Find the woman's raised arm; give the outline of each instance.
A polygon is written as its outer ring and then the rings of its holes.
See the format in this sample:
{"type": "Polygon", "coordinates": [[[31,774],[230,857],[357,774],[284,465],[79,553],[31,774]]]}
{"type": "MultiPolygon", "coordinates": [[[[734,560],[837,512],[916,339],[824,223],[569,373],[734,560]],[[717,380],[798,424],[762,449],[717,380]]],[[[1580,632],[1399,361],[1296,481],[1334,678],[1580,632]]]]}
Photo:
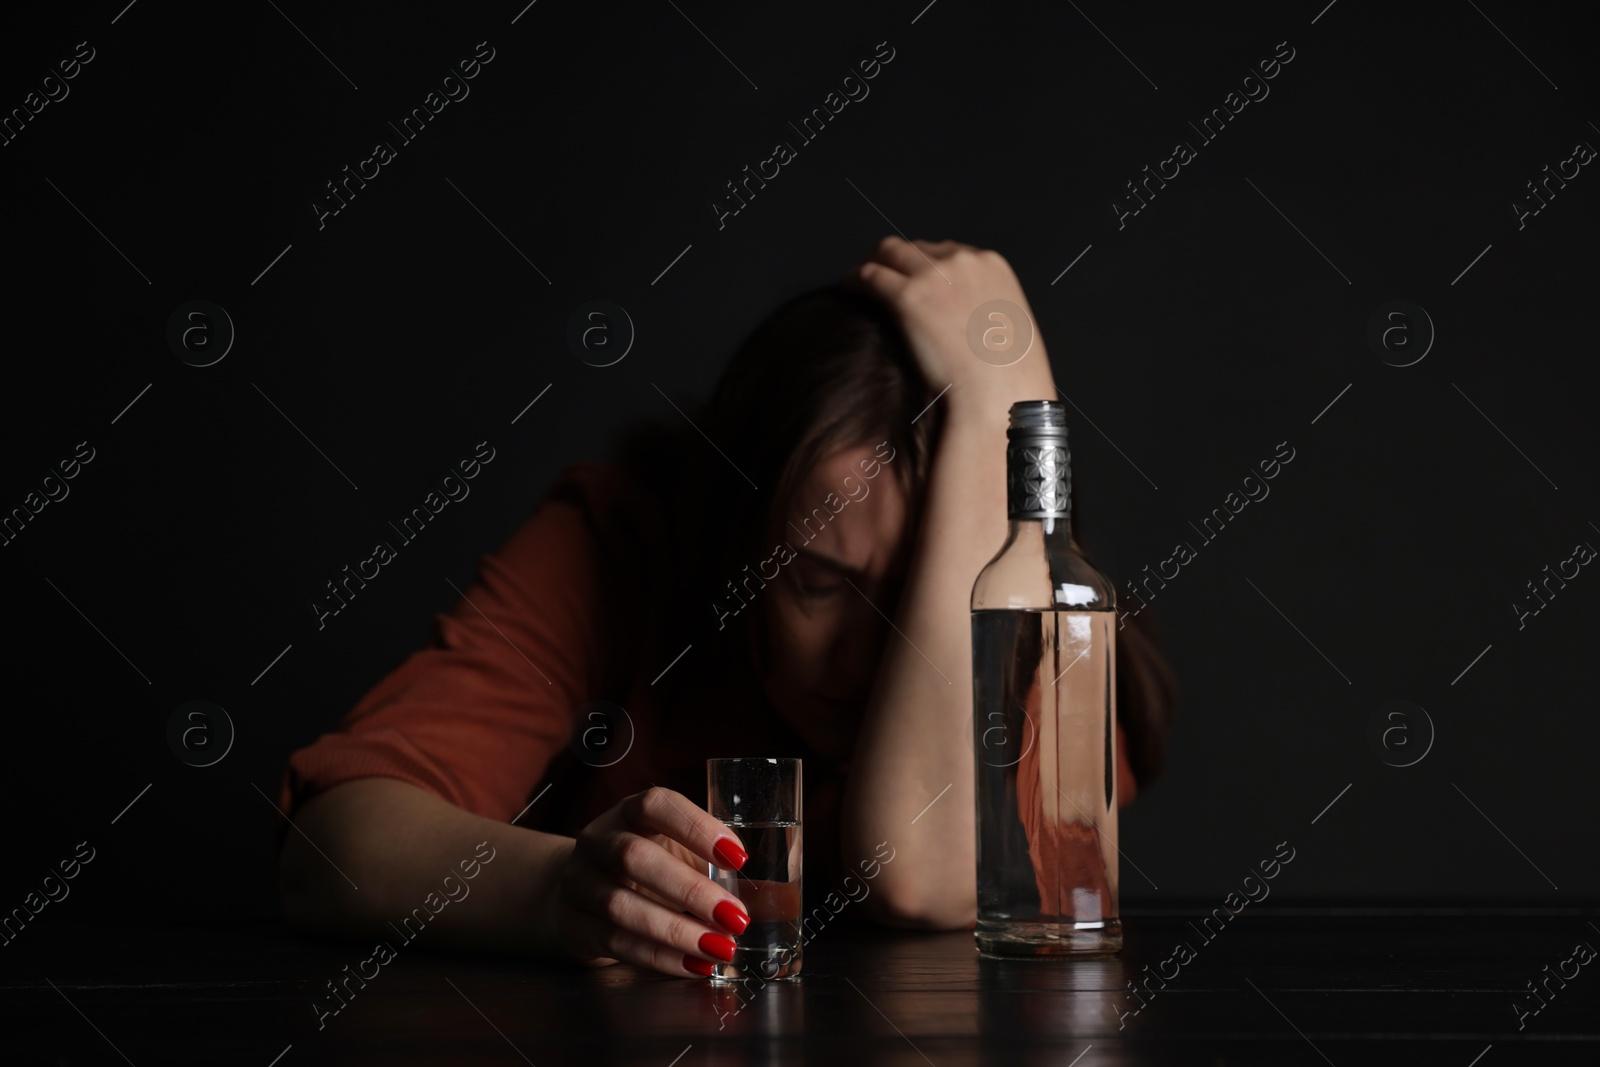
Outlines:
{"type": "MultiPolygon", "coordinates": [[[[868,905],[881,921],[905,926],[955,928],[973,924],[976,914],[973,754],[971,747],[970,594],[976,575],[1000,548],[1006,534],[1005,433],[1012,402],[1057,397],[1043,341],[1034,333],[1025,357],[1005,367],[981,359],[967,342],[968,319],[990,300],[1004,300],[1026,311],[1029,306],[1013,271],[998,253],[952,242],[910,242],[890,237],[849,278],[893,308],[933,394],[949,386],[939,403],[948,405],[895,623],[900,635],[888,639],[857,742],[844,804],[842,837],[846,863],[886,840],[896,849],[896,862],[884,868],[868,905]]],[[[990,319],[992,329],[1035,330],[1028,312],[1028,323],[990,319]]]]}

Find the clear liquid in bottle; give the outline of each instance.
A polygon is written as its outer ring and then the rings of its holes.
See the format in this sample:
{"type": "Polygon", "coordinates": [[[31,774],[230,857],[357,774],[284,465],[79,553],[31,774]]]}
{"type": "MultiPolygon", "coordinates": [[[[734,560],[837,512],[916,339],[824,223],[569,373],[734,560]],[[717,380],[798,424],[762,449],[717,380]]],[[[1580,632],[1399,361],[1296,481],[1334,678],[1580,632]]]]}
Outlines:
{"type": "Polygon", "coordinates": [[[975,788],[978,798],[978,920],[975,933],[981,951],[994,955],[1096,954],[1116,951],[1121,942],[1117,882],[1114,708],[1111,704],[1115,614],[1109,611],[1036,611],[986,610],[973,612],[975,691],[974,748],[977,755],[975,788]]]}

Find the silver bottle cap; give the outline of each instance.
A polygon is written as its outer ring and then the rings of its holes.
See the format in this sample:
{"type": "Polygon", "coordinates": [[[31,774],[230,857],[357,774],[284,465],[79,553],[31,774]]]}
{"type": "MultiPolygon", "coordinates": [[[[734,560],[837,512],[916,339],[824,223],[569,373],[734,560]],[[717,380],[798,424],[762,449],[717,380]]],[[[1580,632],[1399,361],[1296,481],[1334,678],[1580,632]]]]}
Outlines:
{"type": "Polygon", "coordinates": [[[1019,401],[1011,406],[1007,454],[1007,486],[1008,520],[1069,518],[1070,498],[1070,461],[1064,405],[1058,401],[1019,401]]]}

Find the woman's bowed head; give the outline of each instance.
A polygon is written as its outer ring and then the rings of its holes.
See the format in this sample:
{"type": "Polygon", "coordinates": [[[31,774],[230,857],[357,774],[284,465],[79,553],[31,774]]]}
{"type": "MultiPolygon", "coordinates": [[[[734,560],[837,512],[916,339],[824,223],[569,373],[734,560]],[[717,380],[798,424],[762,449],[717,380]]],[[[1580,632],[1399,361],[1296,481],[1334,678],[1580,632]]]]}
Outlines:
{"type": "MultiPolygon", "coordinates": [[[[896,452],[887,440],[877,445],[872,456],[857,461],[858,470],[844,476],[837,491],[831,491],[796,524],[794,519],[788,520],[787,529],[800,544],[809,544],[849,503],[865,501],[871,491],[871,483],[894,458],[896,452]]],[[[774,546],[772,553],[753,570],[747,563],[739,578],[727,580],[726,585],[729,597],[711,602],[718,623],[718,630],[725,629],[728,618],[738,615],[768,583],[778,577],[779,569],[797,558],[798,552],[787,537],[774,546]]]]}
{"type": "MultiPolygon", "coordinates": [[[[836,886],[853,861],[892,839],[895,852],[855,911],[883,925],[940,930],[971,927],[976,917],[970,603],[973,580],[1006,539],[1005,430],[1013,402],[1057,398],[1044,339],[1035,334],[1027,358],[1003,366],[975,357],[966,332],[975,309],[1000,300],[1032,316],[1017,277],[1001,254],[955,242],[884,239],[838,283],[793,297],[771,314],[733,353],[694,432],[674,428],[630,435],[615,465],[575,464],[504,547],[487,558],[462,601],[440,619],[433,645],[409,657],[348,713],[341,727],[293,755],[284,778],[283,805],[304,832],[283,837],[280,888],[286,917],[304,927],[346,934],[371,931],[426,892],[463,843],[488,839],[501,856],[467,901],[430,923],[430,943],[499,948],[595,963],[623,961],[678,977],[701,976],[730,957],[751,916],[737,897],[707,877],[708,866],[741,867],[746,842],[701,806],[705,758],[760,752],[805,758],[808,884],[836,886]],[[567,756],[576,710],[598,699],[625,705],[640,741],[626,758],[602,770],[567,756]],[[357,894],[306,840],[310,838],[363,889],[357,894]],[[699,435],[700,429],[736,462],[754,490],[699,435]]],[[[1124,802],[1159,772],[1176,686],[1140,622],[1117,632],[1119,796],[1124,802]]]]}

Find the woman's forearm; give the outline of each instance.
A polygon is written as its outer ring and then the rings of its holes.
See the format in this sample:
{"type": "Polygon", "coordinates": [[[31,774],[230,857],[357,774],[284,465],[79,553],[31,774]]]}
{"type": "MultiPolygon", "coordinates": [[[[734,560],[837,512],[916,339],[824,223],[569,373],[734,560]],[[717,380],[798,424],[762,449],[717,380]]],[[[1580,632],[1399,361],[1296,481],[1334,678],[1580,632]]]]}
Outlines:
{"type": "Polygon", "coordinates": [[[319,933],[392,939],[410,916],[409,932],[426,925],[428,944],[557,955],[553,916],[558,873],[575,843],[569,838],[541,833],[471,814],[424,790],[395,778],[365,778],[342,784],[306,803],[287,832],[279,865],[280,900],[288,922],[319,933]]]}
{"type": "Polygon", "coordinates": [[[872,898],[877,917],[890,923],[941,928],[969,926],[976,916],[974,762],[971,740],[970,594],[976,575],[1000,548],[1006,534],[1005,446],[1008,409],[1013,400],[1055,398],[1043,352],[1036,353],[1044,374],[1018,375],[1012,389],[959,398],[954,390],[930,475],[916,543],[895,623],[902,634],[890,636],[857,742],[845,804],[843,837],[846,856],[869,854],[874,843],[887,840],[896,848],[897,862],[884,868],[872,898]]]}

